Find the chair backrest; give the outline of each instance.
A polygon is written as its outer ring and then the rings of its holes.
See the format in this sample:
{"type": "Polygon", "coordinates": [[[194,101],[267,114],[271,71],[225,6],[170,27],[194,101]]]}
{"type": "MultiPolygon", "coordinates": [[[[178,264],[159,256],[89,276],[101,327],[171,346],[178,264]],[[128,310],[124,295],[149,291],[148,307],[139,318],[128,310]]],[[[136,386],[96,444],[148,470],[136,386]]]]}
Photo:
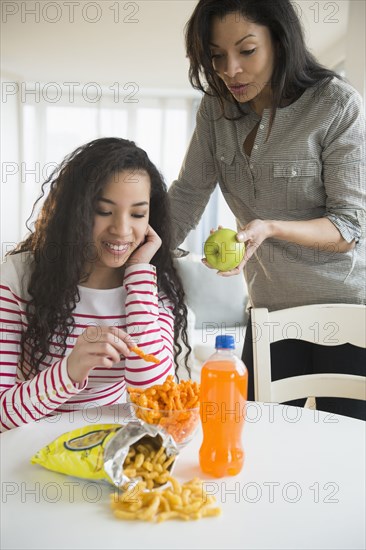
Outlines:
{"type": "Polygon", "coordinates": [[[264,402],[283,402],[301,398],[314,397],[342,397],[358,399],[366,399],[366,378],[361,376],[342,374],[318,374],[298,376],[271,382],[271,369],[270,344],[277,341],[292,338],[311,342],[327,346],[331,346],[349,343],[359,347],[366,348],[366,306],[351,304],[316,304],[286,309],[270,312],[265,308],[252,308],[251,313],[253,337],[253,352],[255,399],[264,402]]]}

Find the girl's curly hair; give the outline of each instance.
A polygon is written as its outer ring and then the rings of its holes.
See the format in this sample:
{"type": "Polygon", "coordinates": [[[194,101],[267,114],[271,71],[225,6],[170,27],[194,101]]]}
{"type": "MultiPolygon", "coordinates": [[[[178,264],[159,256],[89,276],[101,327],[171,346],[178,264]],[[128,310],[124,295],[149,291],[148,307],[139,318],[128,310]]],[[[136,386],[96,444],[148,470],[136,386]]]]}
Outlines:
{"type": "Polygon", "coordinates": [[[77,285],[86,277],[85,268],[86,255],[92,239],[96,200],[107,181],[116,173],[125,170],[141,170],[146,172],[151,180],[149,224],[162,239],[162,244],[150,263],[157,268],[158,288],[172,301],[175,320],[174,331],[176,376],[178,368],[178,357],[182,352],[181,340],[187,349],[183,360],[190,376],[188,358],[191,351],[187,334],[187,310],[184,300],[185,295],[181,281],[173,263],[171,248],[171,221],[167,190],[163,177],[144,151],[132,141],[118,138],[101,138],[83,145],[66,157],[43,184],[40,196],[33,207],[31,219],[39,202],[46,196],[43,206],[30,235],[16,247],[12,254],[29,251],[34,255],[33,267],[28,288],[31,299],[25,308],[29,324],[22,337],[21,370],[26,380],[39,372],[39,366],[48,354],[52,335],[63,356],[66,350],[66,341],[74,326],[73,312],[80,297],[77,285]],[[29,367],[25,367],[25,356],[29,367]],[[47,195],[48,184],[50,188],[47,195]]]}

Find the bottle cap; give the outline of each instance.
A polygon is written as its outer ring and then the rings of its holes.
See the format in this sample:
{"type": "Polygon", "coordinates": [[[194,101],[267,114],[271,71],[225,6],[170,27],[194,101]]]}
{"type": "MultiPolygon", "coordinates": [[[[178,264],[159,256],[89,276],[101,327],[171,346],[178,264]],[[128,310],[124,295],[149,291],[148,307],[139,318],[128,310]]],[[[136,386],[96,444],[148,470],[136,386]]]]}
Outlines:
{"type": "Polygon", "coordinates": [[[215,348],[218,349],[235,349],[235,345],[234,338],[232,335],[219,335],[221,336],[216,336],[215,344],[215,348]]]}

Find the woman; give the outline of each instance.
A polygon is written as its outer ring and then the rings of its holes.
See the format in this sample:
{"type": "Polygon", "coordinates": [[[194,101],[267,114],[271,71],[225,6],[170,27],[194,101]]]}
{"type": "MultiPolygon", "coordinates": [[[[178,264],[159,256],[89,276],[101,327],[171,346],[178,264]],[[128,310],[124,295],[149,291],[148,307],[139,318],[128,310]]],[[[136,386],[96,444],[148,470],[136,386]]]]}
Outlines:
{"type": "Polygon", "coordinates": [[[146,387],[163,382],[173,371],[182,346],[174,344],[178,337],[187,345],[187,313],[182,285],[173,265],[170,236],[171,232],[166,187],[161,176],[144,151],[130,141],[114,138],[104,138],[87,143],[69,155],[44,185],[50,183],[50,189],[33,231],[1,265],[1,320],[2,342],[0,358],[1,374],[0,410],[2,431],[17,427],[52,413],[68,411],[90,406],[104,406],[126,401],[126,386],[146,387]],[[143,359],[132,350],[136,343],[148,358],[143,359]]]}
{"type": "MultiPolygon", "coordinates": [[[[232,276],[244,269],[251,305],[274,310],[314,303],[365,303],[364,274],[365,265],[364,152],[364,125],[360,98],[356,91],[333,72],[321,67],[306,48],[300,23],[289,0],[271,2],[264,0],[200,0],[187,25],[186,44],[192,86],[205,92],[197,115],[197,124],[179,176],[169,190],[175,231],[174,244],[178,245],[198,222],[217,182],[238,223],[238,240],[246,241],[247,251],[244,259],[237,269],[219,275],[232,276]]],[[[304,342],[288,341],[272,345],[272,379],[313,372],[346,372],[365,375],[366,351],[348,345],[324,349],[304,342]]],[[[316,400],[319,409],[365,418],[365,408],[360,401],[325,399],[316,400]]],[[[251,332],[249,323],[242,358],[252,374],[251,332]]],[[[252,375],[248,399],[254,399],[252,375]]]]}

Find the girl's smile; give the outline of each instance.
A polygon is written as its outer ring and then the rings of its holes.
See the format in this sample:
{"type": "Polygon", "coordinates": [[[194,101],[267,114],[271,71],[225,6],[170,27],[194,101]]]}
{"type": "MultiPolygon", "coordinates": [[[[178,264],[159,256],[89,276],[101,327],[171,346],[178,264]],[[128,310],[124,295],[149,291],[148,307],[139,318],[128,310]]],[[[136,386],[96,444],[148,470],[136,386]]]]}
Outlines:
{"type": "Polygon", "coordinates": [[[108,252],[113,254],[116,255],[122,255],[126,253],[129,249],[130,247],[130,243],[126,243],[114,242],[108,241],[110,242],[104,242],[102,243],[105,247],[108,252]]]}

